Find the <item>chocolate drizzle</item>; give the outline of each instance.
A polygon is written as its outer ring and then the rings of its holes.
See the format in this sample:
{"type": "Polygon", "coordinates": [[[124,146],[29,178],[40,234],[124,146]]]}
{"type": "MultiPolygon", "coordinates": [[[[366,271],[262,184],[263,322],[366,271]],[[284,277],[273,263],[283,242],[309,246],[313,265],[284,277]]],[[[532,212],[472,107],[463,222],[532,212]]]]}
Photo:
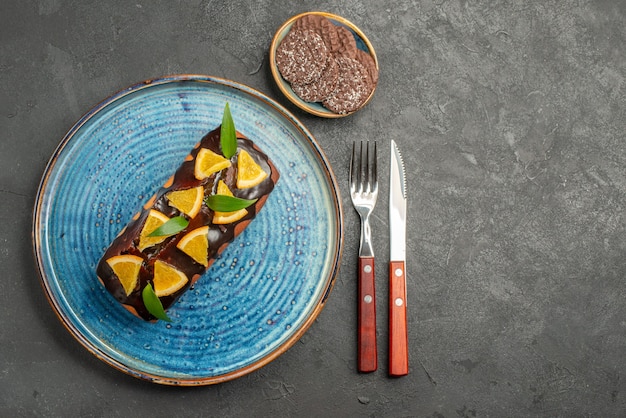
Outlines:
{"type": "Polygon", "coordinates": [[[237,170],[237,154],[231,158],[231,166],[202,180],[197,180],[194,174],[195,161],[199,148],[206,148],[221,155],[220,140],[220,127],[204,135],[172,177],[127,225],[106,250],[97,267],[98,278],[117,301],[134,314],[146,320],[155,320],[144,305],[141,292],[148,283],[152,283],[154,264],[156,260],[162,260],[183,272],[189,279],[186,285],[172,295],[160,297],[163,308],[167,310],[186,291],[191,287],[208,268],[194,260],[175,246],[186,233],[203,226],[209,226],[208,266],[212,264],[217,256],[239,235],[256,216],[274,187],[279,177],[277,169],[265,154],[249,139],[237,132],[238,150],[246,150],[269,176],[258,185],[247,189],[236,188],[237,170]],[[219,180],[223,180],[232,192],[234,196],[247,199],[258,199],[255,204],[246,209],[248,213],[242,219],[226,225],[212,224],[214,212],[203,203],[199,213],[189,220],[188,226],[178,234],[168,237],[161,243],[140,251],[137,247],[141,231],[150,209],[158,210],[170,218],[176,216],[187,216],[169,204],[166,194],[174,190],[183,190],[199,186],[203,186],[205,197],[214,194],[219,180]],[[134,290],[128,295],[106,260],[114,256],[128,254],[139,256],[144,260],[140,270],[138,283],[134,290]]]}

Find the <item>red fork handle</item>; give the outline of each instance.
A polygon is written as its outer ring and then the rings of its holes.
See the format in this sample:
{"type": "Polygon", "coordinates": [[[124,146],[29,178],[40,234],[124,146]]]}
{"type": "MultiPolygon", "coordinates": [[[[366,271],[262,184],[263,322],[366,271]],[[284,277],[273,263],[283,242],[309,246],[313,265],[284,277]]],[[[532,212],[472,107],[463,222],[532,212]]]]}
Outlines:
{"type": "Polygon", "coordinates": [[[404,261],[390,261],[389,280],[390,285],[389,292],[389,375],[394,376],[403,376],[408,374],[408,341],[406,311],[406,278],[405,265],[404,261]]]}
{"type": "Polygon", "coordinates": [[[358,266],[358,370],[361,372],[374,372],[377,368],[377,351],[376,328],[375,283],[374,257],[359,257],[358,266]]]}

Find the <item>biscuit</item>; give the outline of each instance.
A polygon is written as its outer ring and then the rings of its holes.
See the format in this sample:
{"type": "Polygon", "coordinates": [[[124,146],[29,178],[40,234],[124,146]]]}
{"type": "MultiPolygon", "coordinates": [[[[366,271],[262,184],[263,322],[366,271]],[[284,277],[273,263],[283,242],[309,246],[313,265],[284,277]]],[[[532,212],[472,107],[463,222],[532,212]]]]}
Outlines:
{"type": "Polygon", "coordinates": [[[365,102],[371,93],[374,87],[366,67],[357,60],[344,56],[340,56],[335,59],[339,67],[339,75],[337,85],[334,92],[321,103],[334,113],[345,114],[358,110],[365,102]]]}
{"type": "Polygon", "coordinates": [[[296,20],[294,23],[294,28],[313,30],[321,36],[331,53],[335,53],[339,51],[341,45],[337,31],[337,26],[324,16],[311,14],[312,15],[306,15],[296,20]]]}
{"type": "Polygon", "coordinates": [[[336,26],[337,33],[339,42],[339,46],[334,53],[341,56],[352,58],[356,58],[357,49],[356,42],[355,38],[353,34],[350,30],[343,26],[336,26]]]}
{"type": "Polygon", "coordinates": [[[300,29],[296,28],[291,30],[280,43],[276,52],[276,64],[283,78],[290,83],[306,84],[318,79],[322,74],[327,64],[329,56],[329,51],[320,35],[313,31],[308,29],[300,29]]]}
{"type": "Polygon", "coordinates": [[[328,20],[324,16],[316,14],[307,14],[297,19],[293,24],[293,28],[300,29],[313,29],[319,26],[321,20],[328,20]]]}
{"type": "Polygon", "coordinates": [[[366,52],[360,49],[357,49],[356,56],[355,58],[366,68],[373,84],[376,85],[378,81],[378,70],[375,62],[372,56],[366,52]]]}
{"type": "Polygon", "coordinates": [[[332,94],[337,84],[339,77],[339,67],[334,58],[329,57],[327,66],[321,77],[307,84],[301,84],[293,83],[291,86],[294,92],[303,100],[307,102],[320,102],[327,98],[331,94],[332,94]]]}

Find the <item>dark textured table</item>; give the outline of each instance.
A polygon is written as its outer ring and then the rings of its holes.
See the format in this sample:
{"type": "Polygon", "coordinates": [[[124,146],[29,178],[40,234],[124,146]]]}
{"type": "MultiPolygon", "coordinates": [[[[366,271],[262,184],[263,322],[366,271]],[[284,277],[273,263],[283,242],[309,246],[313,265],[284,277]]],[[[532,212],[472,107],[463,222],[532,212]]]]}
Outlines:
{"type": "MultiPolygon", "coordinates": [[[[369,416],[384,417],[622,416],[626,415],[626,48],[626,3],[622,1],[359,1],[306,3],[295,1],[88,2],[56,0],[8,1],[0,5],[0,120],[2,148],[0,155],[0,316],[0,417],[135,416],[369,416]],[[90,355],[61,325],[43,294],[32,253],[31,230],[33,203],[45,165],[63,136],[83,113],[112,93],[143,80],[174,73],[197,73],[226,78],[252,87],[281,102],[308,127],[326,153],[339,182],[345,214],[345,240],[341,269],[326,307],[302,339],[271,364],[241,378],[214,386],[183,388],[155,385],[123,374],[90,355]],[[356,373],[356,261],[359,223],[346,191],[352,139],[377,139],[384,151],[393,137],[405,155],[409,189],[408,276],[410,371],[407,377],[389,379],[386,368],[388,225],[385,181],[373,218],[377,260],[379,371],[369,374],[356,373]],[[306,115],[286,101],[273,83],[268,66],[268,48],[274,31],[291,15],[315,9],[339,14],[357,24],[369,37],[379,57],[381,73],[378,89],[369,106],[349,117],[332,121],[306,115]]],[[[386,173],[389,163],[386,153],[380,159],[380,173],[386,173]]]]}

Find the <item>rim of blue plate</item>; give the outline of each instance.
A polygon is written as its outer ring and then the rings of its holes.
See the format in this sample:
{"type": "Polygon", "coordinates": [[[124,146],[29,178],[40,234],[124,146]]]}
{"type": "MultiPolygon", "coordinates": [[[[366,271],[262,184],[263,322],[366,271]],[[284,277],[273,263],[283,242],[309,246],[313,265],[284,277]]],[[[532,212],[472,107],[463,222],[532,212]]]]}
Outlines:
{"type": "Polygon", "coordinates": [[[45,168],[37,190],[33,212],[31,236],[35,261],[40,281],[47,299],[60,322],[77,341],[95,357],[116,369],[137,378],[159,384],[177,386],[197,386],[217,384],[238,378],[261,368],[276,359],[294,345],[311,326],[322,310],[334,286],[339,269],[343,250],[343,213],[339,188],[334,173],[324,152],[308,129],[289,111],[271,98],[251,87],[223,78],[199,74],[175,74],[146,80],[117,91],[98,103],[77,120],[63,138],[52,154],[45,168]],[[130,94],[153,86],[187,81],[206,82],[233,88],[262,101],[276,111],[301,132],[303,137],[307,139],[318,157],[333,192],[332,197],[333,209],[337,215],[335,222],[337,244],[328,276],[326,289],[322,292],[315,306],[298,329],[272,352],[248,365],[231,372],[215,376],[184,378],[166,377],[134,369],[119,361],[98,348],[63,314],[63,310],[59,302],[53,295],[43,263],[42,246],[40,229],[43,198],[57,160],[67,145],[86,123],[106,107],[130,94]]]}
{"type": "Polygon", "coordinates": [[[360,108],[354,111],[343,114],[334,113],[317,102],[307,102],[299,98],[290,85],[281,75],[276,64],[276,51],[281,41],[287,34],[296,20],[308,15],[317,15],[325,17],[334,23],[345,27],[349,29],[355,37],[357,43],[357,47],[370,55],[373,59],[377,69],[379,69],[378,59],[374,49],[371,43],[364,33],[352,22],[338,15],[322,11],[313,11],[303,13],[293,16],[283,23],[276,32],[272,40],[269,51],[269,56],[271,72],[275,82],[279,89],[289,101],[305,112],[324,118],[340,118],[352,115],[360,110],[370,102],[376,90],[376,86],[372,91],[360,108]]]}

